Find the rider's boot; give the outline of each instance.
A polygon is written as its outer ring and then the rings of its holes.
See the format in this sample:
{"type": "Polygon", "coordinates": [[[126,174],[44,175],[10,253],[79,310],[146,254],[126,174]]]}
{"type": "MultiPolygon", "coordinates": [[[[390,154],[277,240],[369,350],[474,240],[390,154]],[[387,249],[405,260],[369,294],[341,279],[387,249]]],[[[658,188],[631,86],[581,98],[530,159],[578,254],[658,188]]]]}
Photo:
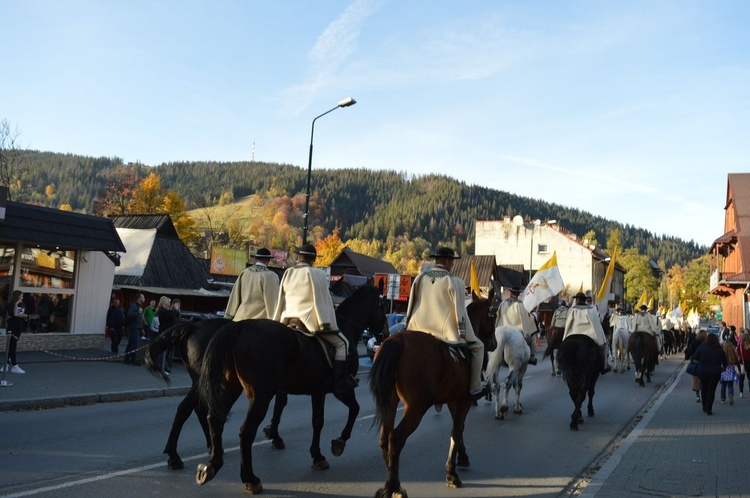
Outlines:
{"type": "Polygon", "coordinates": [[[610,364],[609,366],[607,351],[607,345],[605,344],[600,346],[600,352],[603,358],[603,361],[604,367],[600,373],[602,375],[606,374],[612,370],[610,364]]]}
{"type": "Polygon", "coordinates": [[[333,366],[334,372],[334,394],[340,398],[349,394],[357,385],[349,375],[347,362],[342,360],[335,361],[333,366]]]}
{"type": "Polygon", "coordinates": [[[537,365],[538,362],[535,356],[536,355],[531,355],[528,361],[528,364],[533,365],[537,365]]]}

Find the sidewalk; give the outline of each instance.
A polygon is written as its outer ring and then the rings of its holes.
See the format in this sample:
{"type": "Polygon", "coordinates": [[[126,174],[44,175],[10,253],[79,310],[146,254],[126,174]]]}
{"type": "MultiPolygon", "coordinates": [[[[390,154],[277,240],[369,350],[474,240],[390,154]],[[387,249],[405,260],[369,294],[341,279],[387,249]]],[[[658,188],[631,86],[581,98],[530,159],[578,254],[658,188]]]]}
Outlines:
{"type": "Polygon", "coordinates": [[[725,405],[720,402],[720,385],[717,389],[712,417],[704,414],[691,388],[691,377],[684,372],[685,364],[681,363],[671,381],[666,383],[647,409],[641,414],[641,420],[600,468],[579,496],[594,497],[697,496],[735,497],[750,496],[750,463],[747,459],[750,452],[750,387],[745,386],[745,397],[740,399],[738,387],[735,382],[735,404],[730,407],[728,395],[725,405]]]}
{"type": "Polygon", "coordinates": [[[180,362],[175,360],[169,387],[164,380],[151,376],[146,367],[124,364],[122,355],[113,359],[111,352],[91,349],[78,350],[57,350],[49,353],[38,351],[17,352],[18,364],[27,372],[23,374],[5,373],[5,380],[13,385],[0,387],[0,411],[38,409],[103,402],[120,401],[166,396],[185,395],[191,386],[190,377],[180,362]]]}
{"type": "MultiPolygon", "coordinates": [[[[574,494],[590,498],[662,496],[703,496],[750,497],[750,464],[746,460],[750,452],[750,388],[744,389],[747,397],[741,398],[735,388],[735,406],[720,403],[719,389],[712,416],[705,415],[690,388],[690,376],[684,373],[684,363],[680,362],[672,376],[637,417],[637,425],[599,462],[592,464],[594,474],[582,480],[574,494]]],[[[22,375],[6,373],[6,379],[14,385],[0,388],[0,411],[40,409],[79,404],[140,399],[150,397],[184,395],[190,387],[190,378],[181,364],[175,361],[170,386],[149,374],[145,367],[137,367],[124,364],[121,358],[111,359],[109,352],[94,350],[72,350],[51,352],[18,352],[19,364],[28,372],[22,375]]],[[[362,366],[371,364],[366,356],[359,359],[362,366]]]]}

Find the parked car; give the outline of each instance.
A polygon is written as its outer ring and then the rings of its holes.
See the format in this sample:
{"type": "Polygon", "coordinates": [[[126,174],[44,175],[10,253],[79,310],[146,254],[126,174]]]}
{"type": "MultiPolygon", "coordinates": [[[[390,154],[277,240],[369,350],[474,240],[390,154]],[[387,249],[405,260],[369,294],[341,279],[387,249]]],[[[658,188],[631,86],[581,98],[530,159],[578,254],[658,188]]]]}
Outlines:
{"type": "MultiPolygon", "coordinates": [[[[377,338],[373,336],[367,341],[366,345],[366,349],[368,357],[372,360],[380,344],[377,340],[377,338]]],[[[389,328],[389,335],[392,335],[401,332],[405,329],[405,323],[401,322],[394,325],[389,328]]]]}
{"type": "Polygon", "coordinates": [[[721,329],[720,325],[716,323],[713,323],[706,328],[706,332],[709,334],[716,334],[718,335],[720,333],[721,329]]]}

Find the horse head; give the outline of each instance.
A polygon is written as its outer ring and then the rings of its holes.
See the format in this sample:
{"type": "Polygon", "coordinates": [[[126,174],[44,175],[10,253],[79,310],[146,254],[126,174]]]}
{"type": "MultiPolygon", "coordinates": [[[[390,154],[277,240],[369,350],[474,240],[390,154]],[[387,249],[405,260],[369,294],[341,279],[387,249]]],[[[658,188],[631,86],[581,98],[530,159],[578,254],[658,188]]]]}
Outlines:
{"type": "Polygon", "coordinates": [[[492,307],[492,298],[479,298],[472,301],[467,307],[467,312],[476,336],[482,341],[487,351],[493,351],[497,346],[495,334],[495,323],[497,315],[497,309],[492,307]]]}
{"type": "Polygon", "coordinates": [[[367,329],[376,336],[380,335],[384,340],[388,333],[386,307],[377,288],[371,285],[363,285],[355,290],[353,294],[347,298],[338,306],[336,313],[338,325],[350,342],[356,344],[361,338],[363,331],[367,329]]]}

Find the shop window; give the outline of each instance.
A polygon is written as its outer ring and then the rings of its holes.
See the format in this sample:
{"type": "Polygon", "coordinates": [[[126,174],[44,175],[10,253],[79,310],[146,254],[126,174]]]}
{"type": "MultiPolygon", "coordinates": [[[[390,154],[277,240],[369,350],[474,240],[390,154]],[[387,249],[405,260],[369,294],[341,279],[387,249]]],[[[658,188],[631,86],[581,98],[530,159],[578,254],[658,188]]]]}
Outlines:
{"type": "Polygon", "coordinates": [[[20,287],[55,289],[74,289],[75,264],[76,256],[75,251],[65,251],[52,248],[29,248],[25,247],[21,254],[20,287]]]}
{"type": "Polygon", "coordinates": [[[72,301],[72,296],[65,294],[33,293],[24,293],[24,300],[26,311],[29,316],[27,324],[26,331],[33,333],[62,332],[70,332],[70,313],[72,301]]]}

